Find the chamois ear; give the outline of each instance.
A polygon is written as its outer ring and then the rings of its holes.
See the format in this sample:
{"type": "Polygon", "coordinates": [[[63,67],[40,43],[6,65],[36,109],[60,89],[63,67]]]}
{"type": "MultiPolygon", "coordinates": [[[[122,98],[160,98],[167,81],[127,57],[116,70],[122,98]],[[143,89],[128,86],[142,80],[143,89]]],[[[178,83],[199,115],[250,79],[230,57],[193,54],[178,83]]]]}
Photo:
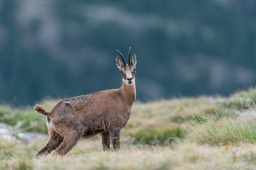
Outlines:
{"type": "Polygon", "coordinates": [[[131,61],[131,65],[135,67],[136,67],[137,62],[136,55],[133,53],[131,61]]]}
{"type": "Polygon", "coordinates": [[[124,66],[124,64],[120,58],[119,57],[118,55],[116,58],[116,62],[117,68],[121,71],[124,66]]]}

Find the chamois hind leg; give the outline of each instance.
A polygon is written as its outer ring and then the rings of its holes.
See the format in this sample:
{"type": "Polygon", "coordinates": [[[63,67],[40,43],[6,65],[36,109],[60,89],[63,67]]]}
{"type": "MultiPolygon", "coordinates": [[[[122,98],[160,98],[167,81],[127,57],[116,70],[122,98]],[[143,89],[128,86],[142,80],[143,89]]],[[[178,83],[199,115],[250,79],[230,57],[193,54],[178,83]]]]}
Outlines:
{"type": "Polygon", "coordinates": [[[43,156],[41,155],[46,155],[50,153],[54,150],[60,145],[63,140],[63,137],[61,136],[53,130],[51,130],[53,129],[49,130],[49,139],[46,145],[41,149],[37,152],[36,157],[43,156]]]}
{"type": "Polygon", "coordinates": [[[109,150],[110,148],[110,137],[109,132],[102,132],[101,134],[102,140],[102,144],[104,152],[105,150],[109,150]]]}
{"type": "Polygon", "coordinates": [[[119,150],[120,148],[120,130],[121,129],[117,128],[115,129],[111,132],[111,136],[113,147],[115,150],[119,150]]]}
{"type": "Polygon", "coordinates": [[[56,153],[59,155],[63,156],[69,152],[77,143],[81,136],[80,133],[74,132],[72,133],[70,133],[64,136],[64,138],[62,142],[56,150],[56,153]]]}

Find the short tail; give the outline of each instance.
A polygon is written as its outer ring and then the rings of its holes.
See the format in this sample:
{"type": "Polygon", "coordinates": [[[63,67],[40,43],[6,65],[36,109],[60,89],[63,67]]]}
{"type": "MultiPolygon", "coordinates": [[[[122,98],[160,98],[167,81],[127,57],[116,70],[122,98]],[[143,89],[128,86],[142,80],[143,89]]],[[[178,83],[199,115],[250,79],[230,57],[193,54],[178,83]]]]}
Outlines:
{"type": "Polygon", "coordinates": [[[38,112],[46,116],[47,116],[48,112],[46,112],[44,108],[38,104],[36,104],[33,108],[38,112]]]}

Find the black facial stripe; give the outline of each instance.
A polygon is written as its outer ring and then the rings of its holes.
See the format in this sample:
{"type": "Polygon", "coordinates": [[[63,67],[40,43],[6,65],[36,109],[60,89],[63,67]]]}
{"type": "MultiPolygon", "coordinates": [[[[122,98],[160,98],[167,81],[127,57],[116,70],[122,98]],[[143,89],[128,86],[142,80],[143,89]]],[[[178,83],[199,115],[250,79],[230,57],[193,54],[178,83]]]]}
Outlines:
{"type": "Polygon", "coordinates": [[[121,76],[125,79],[126,79],[126,74],[122,72],[120,72],[121,76]]]}

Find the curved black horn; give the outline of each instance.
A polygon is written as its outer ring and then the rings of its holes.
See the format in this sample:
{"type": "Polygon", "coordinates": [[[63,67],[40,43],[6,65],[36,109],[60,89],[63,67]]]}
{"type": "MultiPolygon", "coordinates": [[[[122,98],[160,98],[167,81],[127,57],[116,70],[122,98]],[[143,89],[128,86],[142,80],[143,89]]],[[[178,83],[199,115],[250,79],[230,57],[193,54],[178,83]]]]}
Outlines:
{"type": "Polygon", "coordinates": [[[118,53],[122,60],[124,65],[126,65],[126,63],[122,54],[119,50],[116,50],[117,54],[118,53]]]}
{"type": "Polygon", "coordinates": [[[131,47],[129,47],[128,58],[128,64],[131,65],[131,56],[130,51],[131,53],[131,47]]]}

